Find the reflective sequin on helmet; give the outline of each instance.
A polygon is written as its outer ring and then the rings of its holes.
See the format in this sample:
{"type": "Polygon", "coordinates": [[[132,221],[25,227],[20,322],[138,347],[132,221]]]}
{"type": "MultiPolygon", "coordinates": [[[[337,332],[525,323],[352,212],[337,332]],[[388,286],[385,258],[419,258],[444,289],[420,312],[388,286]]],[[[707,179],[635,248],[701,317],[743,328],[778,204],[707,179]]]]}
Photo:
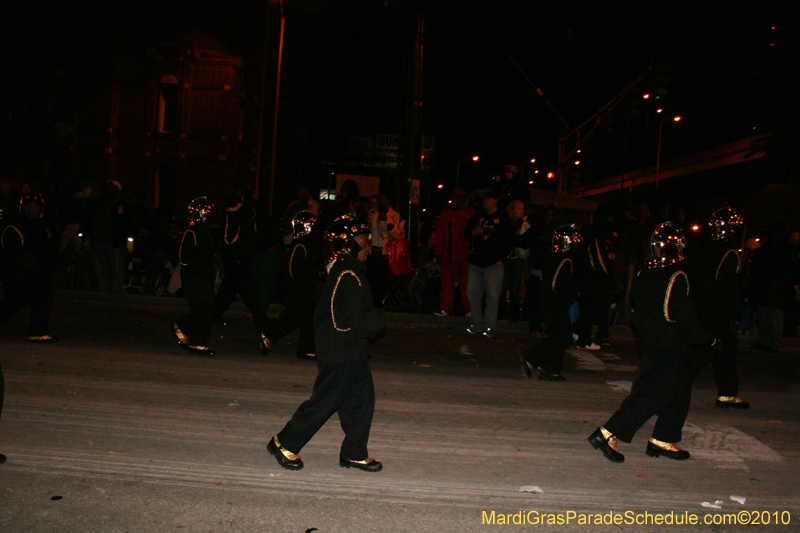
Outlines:
{"type": "Polygon", "coordinates": [[[717,210],[711,215],[708,222],[712,239],[719,240],[730,238],[733,234],[741,232],[744,228],[744,219],[730,207],[725,207],[717,210]]]}
{"type": "Polygon", "coordinates": [[[552,246],[551,248],[553,252],[562,253],[574,250],[581,241],[581,237],[580,233],[574,224],[564,224],[555,229],[552,236],[552,246]]]}
{"type": "Polygon", "coordinates": [[[307,210],[303,210],[294,215],[291,222],[294,234],[294,239],[298,239],[310,233],[317,219],[314,214],[307,210]]]}
{"type": "Polygon", "coordinates": [[[685,238],[681,230],[672,227],[671,222],[667,221],[659,225],[652,233],[649,244],[649,256],[644,263],[647,268],[654,268],[665,267],[676,263],[684,259],[685,238]]]}
{"type": "Polygon", "coordinates": [[[328,249],[328,261],[331,262],[345,254],[349,254],[357,256],[360,248],[354,241],[356,237],[370,233],[369,229],[366,225],[358,221],[353,217],[349,215],[345,215],[335,220],[328,228],[325,233],[325,239],[328,249]]]}
{"type": "Polygon", "coordinates": [[[194,225],[198,223],[205,222],[215,209],[213,204],[204,196],[192,200],[187,207],[189,225],[194,225]]]}

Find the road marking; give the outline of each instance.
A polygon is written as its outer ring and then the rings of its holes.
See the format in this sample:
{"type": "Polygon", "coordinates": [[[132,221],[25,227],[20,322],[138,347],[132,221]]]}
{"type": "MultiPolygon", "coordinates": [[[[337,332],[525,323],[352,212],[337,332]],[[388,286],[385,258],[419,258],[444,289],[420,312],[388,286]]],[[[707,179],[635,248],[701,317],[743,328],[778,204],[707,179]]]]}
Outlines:
{"type": "Polygon", "coordinates": [[[632,381],[609,381],[605,383],[607,383],[614,391],[619,392],[626,395],[630,395],[632,388],[632,381]]]}
{"type": "Polygon", "coordinates": [[[686,423],[683,430],[684,439],[682,446],[691,452],[693,458],[704,460],[714,464],[716,468],[727,470],[749,470],[746,461],[756,461],[774,463],[782,462],[784,458],[778,453],[757,439],[733,427],[714,423],[704,426],[690,423],[686,423]]]}
{"type": "Polygon", "coordinates": [[[609,370],[627,372],[638,372],[640,367],[633,365],[628,365],[614,364],[609,361],[619,360],[619,356],[613,353],[600,351],[594,352],[572,348],[566,352],[576,359],[576,368],[581,370],[596,371],[604,371],[609,370]]]}

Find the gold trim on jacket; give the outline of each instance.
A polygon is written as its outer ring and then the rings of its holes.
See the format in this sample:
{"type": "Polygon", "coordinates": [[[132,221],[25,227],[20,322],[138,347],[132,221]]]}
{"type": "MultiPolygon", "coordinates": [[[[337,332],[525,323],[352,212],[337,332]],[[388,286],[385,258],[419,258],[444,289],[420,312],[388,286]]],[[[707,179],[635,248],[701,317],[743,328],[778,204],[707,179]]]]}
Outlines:
{"type": "Polygon", "coordinates": [[[358,276],[354,271],[350,270],[345,270],[340,273],[335,284],[331,298],[330,309],[332,321],[334,328],[338,331],[342,332],[346,332],[352,329],[349,327],[345,329],[339,328],[336,322],[334,310],[334,304],[336,293],[338,289],[340,283],[345,274],[350,274],[354,276],[358,282],[359,286],[362,286],[362,282],[358,276]]]}
{"type": "Polygon", "coordinates": [[[684,272],[679,270],[673,273],[669,281],[667,289],[665,295],[663,306],[663,312],[665,319],[669,322],[674,323],[675,321],[670,319],[668,305],[669,307],[669,301],[674,284],[678,276],[683,276],[686,281],[687,286],[686,293],[687,297],[689,294],[689,281],[687,276],[684,272]]]}

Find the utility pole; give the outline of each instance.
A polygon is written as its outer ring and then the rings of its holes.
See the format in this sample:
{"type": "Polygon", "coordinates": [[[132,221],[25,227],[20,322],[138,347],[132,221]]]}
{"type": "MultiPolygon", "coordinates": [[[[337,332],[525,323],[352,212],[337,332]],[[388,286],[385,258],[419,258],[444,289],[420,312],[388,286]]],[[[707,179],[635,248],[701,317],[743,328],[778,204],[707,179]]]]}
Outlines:
{"type": "Polygon", "coordinates": [[[406,179],[406,191],[408,191],[408,202],[407,235],[413,249],[417,243],[416,235],[418,230],[417,223],[421,171],[424,137],[422,130],[423,47],[424,25],[423,0],[409,0],[408,9],[404,14],[413,30],[413,38],[407,63],[406,80],[406,97],[404,118],[400,143],[400,177],[406,179]]]}

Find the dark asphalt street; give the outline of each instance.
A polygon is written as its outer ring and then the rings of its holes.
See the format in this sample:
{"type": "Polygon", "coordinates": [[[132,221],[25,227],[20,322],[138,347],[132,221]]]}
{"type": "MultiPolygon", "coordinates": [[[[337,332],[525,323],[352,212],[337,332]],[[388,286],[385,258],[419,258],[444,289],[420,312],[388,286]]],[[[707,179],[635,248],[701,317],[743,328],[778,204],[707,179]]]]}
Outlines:
{"type": "Polygon", "coordinates": [[[301,453],[307,467],[301,472],[282,471],[263,448],[312,390],[315,365],[294,358],[295,335],[276,345],[267,359],[257,352],[252,323],[239,303],[231,310],[229,327],[215,326],[213,344],[219,355],[210,358],[187,355],[174,344],[168,324],[185,309],[183,300],[59,291],[51,328],[63,341],[50,346],[26,343],[27,314],[22,313],[0,327],[7,396],[0,429],[0,449],[9,459],[0,469],[0,531],[254,531],[301,532],[512,531],[634,531],[638,533],[698,531],[750,531],[746,525],[712,525],[727,520],[771,521],[764,531],[800,531],[800,404],[798,400],[799,340],[788,338],[782,354],[766,354],[742,348],[741,395],[754,405],[748,412],[716,410],[710,371],[697,381],[683,442],[693,459],[683,463],[647,457],[643,451],[653,422],[647,424],[630,445],[620,444],[627,461],[619,466],[608,462],[584,440],[618,406],[637,371],[637,355],[629,331],[615,329],[612,348],[598,353],[570,351],[565,368],[566,384],[523,379],[516,354],[533,340],[522,325],[502,322],[495,340],[470,337],[464,319],[389,313],[387,334],[374,345],[371,362],[378,396],[369,452],[386,466],[379,475],[338,468],[337,455],[342,434],[335,415],[301,453]],[[692,526],[636,524],[643,513],[695,515],[701,523],[692,526]],[[578,522],[585,513],[619,518],[620,524],[586,525],[578,522]],[[533,524],[544,513],[560,514],[569,524],[533,524]],[[518,515],[529,522],[515,526],[518,515]]]}

